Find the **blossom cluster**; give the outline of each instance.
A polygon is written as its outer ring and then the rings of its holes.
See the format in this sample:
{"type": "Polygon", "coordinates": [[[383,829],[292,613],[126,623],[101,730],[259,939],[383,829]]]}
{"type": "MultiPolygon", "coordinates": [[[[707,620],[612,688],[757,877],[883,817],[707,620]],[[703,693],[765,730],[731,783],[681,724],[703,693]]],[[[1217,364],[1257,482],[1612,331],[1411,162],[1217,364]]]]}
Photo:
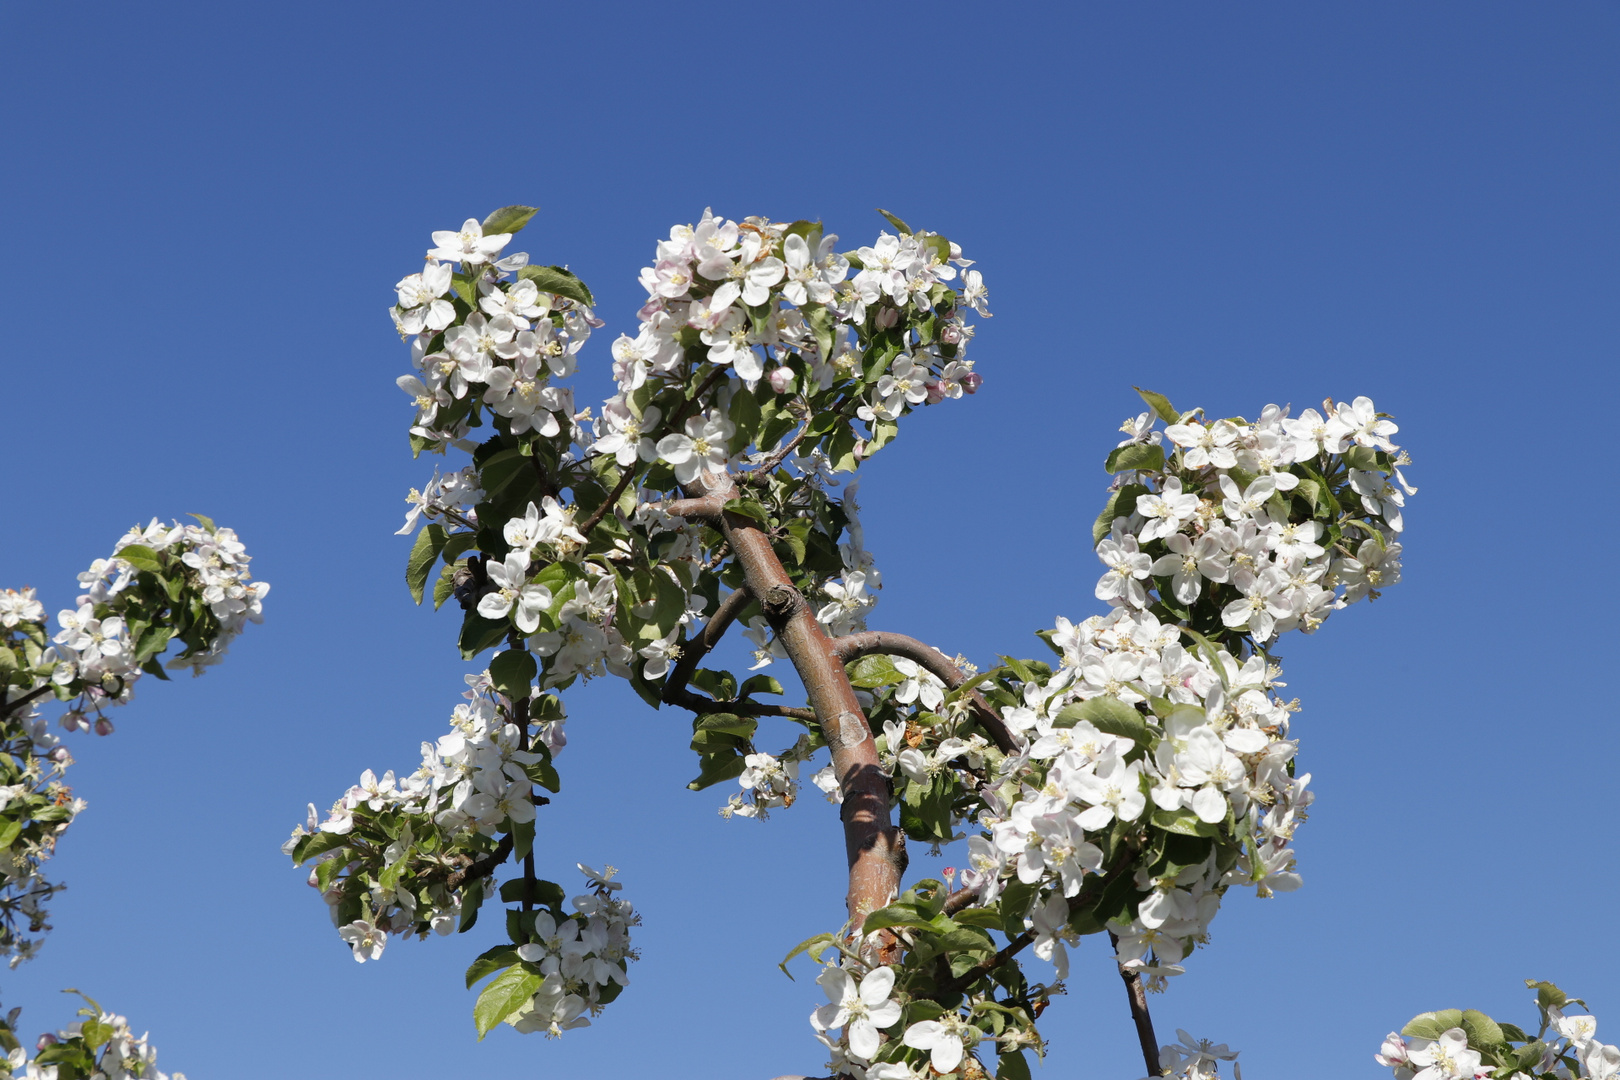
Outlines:
{"type": "Polygon", "coordinates": [[[380,778],[368,768],[322,819],[312,805],[307,824],[296,827],[282,850],[299,862],[315,862],[308,881],[326,900],[335,926],[358,962],[381,957],[388,935],[450,934],[462,921],[466,890],[449,883],[455,867],[471,862],[494,847],[493,836],[533,824],[535,817],[534,783],[557,788],[550,758],[566,744],[562,706],[554,697],[534,710],[538,719],[527,733],[512,719],[511,701],[492,686],[487,672],[469,676],[466,700],[453,709],[448,734],[421,744],[421,765],[402,779],[389,770],[380,778]]]}
{"type": "Polygon", "coordinates": [[[33,588],[0,590],[0,951],[14,965],[34,954],[49,924],[45,904],[58,888],[40,874],[62,832],[85,806],[61,780],[73,756],[48,727],[39,705],[48,696],[72,704],[57,722],[62,728],[110,735],[114,726],[104,709],[131,701],[135,682],[145,673],[167,679],[161,659],[174,641],[183,646],[165,667],[191,669],[196,674],[219,662],[247,622],[260,622],[268,583],[250,580],[249,557],[234,532],[199,516],[197,525],[151,523],[121,536],[109,558],[96,560],[78,579],[83,592],[57,616],[57,633],[50,635],[44,606],[33,588]]]}
{"type": "Polygon", "coordinates": [[[1541,1026],[1534,1037],[1513,1024],[1499,1023],[1479,1011],[1447,1009],[1418,1015],[1399,1032],[1388,1033],[1374,1060],[1391,1069],[1396,1080],[1481,1080],[1487,1076],[1507,1080],[1612,1080],[1620,1075],[1620,1048],[1597,1039],[1596,1018],[1571,1007],[1586,1004],[1545,981],[1526,980],[1526,985],[1536,991],[1541,1026]]]}
{"type": "MultiPolygon", "coordinates": [[[[1398,582],[1404,457],[1389,440],[1396,427],[1362,398],[1292,421],[1286,410],[1270,406],[1255,425],[1229,419],[1207,425],[1162,403],[1172,454],[1149,413],[1132,421],[1108,465],[1120,475],[1097,530],[1099,556],[1110,569],[1096,589],[1113,610],[1075,624],[1064,618],[1042,635],[1058,659],[1052,664],[1008,659],[976,688],[997,705],[1013,749],[1004,753],[991,743],[962,698],[908,659],[869,657],[850,667],[853,682],[872,691],[867,716],[884,727],[883,743],[907,835],[938,844],[976,823],[961,881],[972,906],[1067,977],[1069,947],[1083,934],[1111,932],[1120,968],[1159,989],[1203,940],[1227,888],[1247,884],[1263,897],[1300,886],[1291,842],[1312,801],[1309,774],[1296,773],[1291,721],[1299,705],[1281,698],[1280,668],[1266,651],[1284,630],[1314,631],[1328,614],[1398,582]],[[1262,591],[1271,607],[1250,602],[1262,591]]],[[[925,961],[936,943],[962,931],[933,917],[929,928],[908,930],[925,961]]],[[[903,985],[927,987],[909,954],[902,960],[903,985]]],[[[909,916],[899,902],[873,916],[879,926],[909,916]]],[[[1197,1075],[1214,1060],[1195,1056],[1176,1066],[1197,1075]]]]}
{"type": "Polygon", "coordinates": [[[0,1023],[0,1044],[7,1052],[0,1060],[0,1075],[37,1080],[56,1080],[60,1077],[82,1077],[88,1080],[185,1080],[184,1073],[164,1073],[156,1068],[157,1052],[146,1033],[136,1037],[125,1017],[108,1012],[91,998],[83,997],[89,1007],[78,1010],[82,1018],[59,1031],[40,1036],[33,1057],[19,1041],[14,1030],[18,1009],[0,1023]]]}
{"type": "Polygon", "coordinates": [[[596,1014],[628,984],[627,963],[640,958],[630,944],[629,928],[641,922],[630,903],[614,896],[623,884],[613,880],[616,870],[610,866],[599,872],[582,864],[578,867],[590,882],[591,892],[571,898],[573,913],[565,917],[559,908],[556,912],[541,911],[533,914],[530,941],[515,950],[519,964],[507,971],[521,971],[528,981],[539,975],[540,983],[525,1003],[499,1019],[523,1033],[539,1031],[556,1038],[562,1030],[589,1025],[583,1013],[596,1014]]]}

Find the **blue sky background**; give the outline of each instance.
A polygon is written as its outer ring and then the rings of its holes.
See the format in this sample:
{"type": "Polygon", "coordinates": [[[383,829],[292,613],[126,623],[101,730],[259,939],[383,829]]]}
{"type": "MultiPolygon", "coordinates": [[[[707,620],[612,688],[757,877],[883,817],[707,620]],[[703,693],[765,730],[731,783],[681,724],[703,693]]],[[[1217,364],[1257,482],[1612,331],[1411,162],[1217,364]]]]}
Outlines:
{"type": "MultiPolygon", "coordinates": [[[[60,987],[80,985],[152,1032],[165,1067],[203,1078],[381,1075],[764,1077],[818,1067],[806,1016],[822,998],[805,963],[792,984],[773,967],[794,942],[841,921],[842,847],[832,808],[809,800],[763,824],[719,819],[720,792],[689,793],[688,722],[604,681],[573,693],[563,795],[543,811],[541,871],[567,881],[574,861],[617,864],[645,918],[631,989],[593,1026],[553,1043],[503,1030],[476,1044],[461,972],[496,931],[391,945],[380,964],[355,965],[279,844],[311,800],[325,806],[365,768],[411,768],[462,689],[453,616],[412,607],[403,585],[402,496],[430,473],[404,445],[411,408],[392,383],[408,361],[385,316],[393,281],[418,266],[430,232],[515,201],[543,207],[519,246],[584,276],[607,323],[587,353],[605,395],[608,342],[635,322],[637,272],[671,224],[717,213],[821,218],[852,247],[873,239],[880,205],[961,242],[992,290],[974,353],[986,385],[975,399],[925,412],[865,472],[866,533],[887,585],[872,622],[987,661],[996,652],[1042,653],[1031,631],[1099,611],[1088,531],[1107,481],[1100,465],[1141,384],[1222,415],[1366,394],[1397,417],[1421,493],[1408,508],[1405,584],[1283,651],[1319,803],[1297,842],[1306,889],[1265,903],[1234,892],[1189,972],[1152,1004],[1162,1035],[1179,1027],[1241,1047],[1247,1077],[1375,1077],[1379,1038],[1421,1009],[1472,1006],[1524,1024],[1535,1015],[1520,979],[1548,977],[1589,998],[1611,1039],[1620,1020],[1613,597],[1616,509],[1608,463],[1616,385],[1620,7],[1610,3],[641,5],[417,4],[0,4],[0,212],[9,255],[0,265],[0,395],[8,431],[0,584],[38,586],[52,612],[75,594],[73,576],[134,521],[201,510],[238,529],[274,593],[225,666],[192,683],[146,684],[111,739],[82,741],[70,780],[90,802],[52,867],[69,884],[43,955],[0,981],[30,1032],[67,1021],[60,987]]],[[[1134,1079],[1141,1065],[1105,945],[1089,939],[1043,1028],[1053,1044],[1043,1075],[1134,1079]]]]}

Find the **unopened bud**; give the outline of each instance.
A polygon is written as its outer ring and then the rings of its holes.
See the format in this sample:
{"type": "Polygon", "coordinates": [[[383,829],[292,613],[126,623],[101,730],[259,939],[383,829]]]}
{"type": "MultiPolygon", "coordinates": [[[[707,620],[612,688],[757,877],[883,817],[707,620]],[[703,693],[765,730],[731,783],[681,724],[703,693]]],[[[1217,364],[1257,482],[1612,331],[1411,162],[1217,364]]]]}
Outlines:
{"type": "Polygon", "coordinates": [[[983,380],[981,376],[975,373],[970,373],[962,378],[961,383],[964,392],[970,395],[975,394],[981,385],[983,380]]]}
{"type": "Polygon", "coordinates": [[[899,312],[897,308],[890,306],[885,306],[876,314],[875,325],[880,329],[888,329],[894,327],[899,320],[899,312]]]}
{"type": "Polygon", "coordinates": [[[956,345],[960,344],[962,337],[960,329],[956,324],[947,324],[939,331],[939,339],[942,344],[951,345],[956,345]]]}
{"type": "Polygon", "coordinates": [[[926,385],[927,404],[936,404],[944,399],[944,393],[940,383],[936,381],[930,382],[926,385]]]}
{"type": "Polygon", "coordinates": [[[780,394],[788,392],[792,389],[794,382],[794,376],[792,371],[785,367],[779,367],[768,373],[768,379],[773,391],[780,394]]]}
{"type": "Polygon", "coordinates": [[[114,725],[109,719],[102,717],[96,720],[94,724],[94,731],[99,736],[106,736],[112,734],[114,730],[114,725]]]}
{"type": "Polygon", "coordinates": [[[58,1042],[56,1036],[50,1033],[46,1033],[41,1035],[36,1044],[36,1050],[42,1051],[54,1045],[58,1042]]]}
{"type": "Polygon", "coordinates": [[[50,751],[47,756],[53,761],[60,763],[67,763],[71,761],[71,756],[67,748],[63,746],[58,746],[50,751]]]}

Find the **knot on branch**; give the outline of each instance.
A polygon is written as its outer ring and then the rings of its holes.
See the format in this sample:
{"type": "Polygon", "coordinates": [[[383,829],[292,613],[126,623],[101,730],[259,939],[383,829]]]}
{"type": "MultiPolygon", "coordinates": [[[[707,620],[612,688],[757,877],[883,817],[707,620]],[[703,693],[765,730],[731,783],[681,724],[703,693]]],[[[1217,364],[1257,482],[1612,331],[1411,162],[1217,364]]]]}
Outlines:
{"type": "Polygon", "coordinates": [[[767,589],[760,603],[768,619],[774,624],[780,621],[786,621],[804,605],[803,597],[795,587],[785,583],[778,583],[767,589]]]}

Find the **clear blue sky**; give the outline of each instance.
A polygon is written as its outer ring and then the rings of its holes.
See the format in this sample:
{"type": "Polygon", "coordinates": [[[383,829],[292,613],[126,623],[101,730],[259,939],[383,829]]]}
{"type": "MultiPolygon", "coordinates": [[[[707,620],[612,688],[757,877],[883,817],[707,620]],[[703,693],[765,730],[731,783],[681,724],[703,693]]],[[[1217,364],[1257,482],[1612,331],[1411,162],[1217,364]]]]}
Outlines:
{"type": "MultiPolygon", "coordinates": [[[[608,341],[634,324],[638,271],[668,227],[703,212],[822,218],[853,247],[877,234],[876,205],[953,237],[981,264],[995,311],[974,346],[985,389],[968,403],[926,412],[866,470],[867,537],[887,584],[873,623],[976,656],[1041,652],[1030,632],[1098,611],[1088,531],[1106,481],[1100,465],[1139,383],[1222,415],[1366,394],[1398,418],[1421,493],[1409,507],[1405,583],[1284,653],[1317,811],[1297,840],[1306,889],[1265,903],[1236,892],[1155,1018],[1240,1047],[1249,1079],[1375,1077],[1379,1037],[1417,1011],[1456,1005],[1526,1019],[1523,977],[1556,979],[1620,1026],[1613,600],[1616,500],[1604,484],[1616,387],[1620,8],[1611,3],[562,5],[345,3],[0,5],[0,221],[12,245],[0,269],[8,496],[0,513],[0,585],[36,584],[53,612],[74,594],[73,576],[134,521],[201,510],[238,529],[274,593],[225,666],[194,682],[144,686],[112,739],[85,741],[70,779],[90,803],[52,866],[70,885],[41,958],[0,980],[26,1031],[57,1026],[72,1009],[54,990],[81,985],[153,1032],[164,1066],[207,1080],[354,1075],[769,1077],[820,1062],[805,1017],[822,998],[806,965],[792,984],[773,967],[792,943],[840,922],[842,844],[831,808],[810,800],[764,824],[719,819],[716,791],[692,794],[688,722],[604,683],[574,694],[562,797],[544,811],[541,866],[564,878],[575,860],[618,865],[645,918],[632,986],[595,1026],[553,1043],[503,1030],[477,1045],[459,973],[495,932],[391,945],[381,964],[355,965],[278,846],[311,799],[325,806],[365,768],[411,768],[457,697],[454,617],[412,608],[403,585],[402,494],[429,472],[405,448],[404,352],[385,317],[394,280],[418,265],[429,234],[512,201],[542,206],[521,247],[582,274],[608,323],[587,355],[605,392],[608,341]]],[[[1047,1013],[1048,1077],[1141,1075],[1118,980],[1095,938],[1077,953],[1069,998],[1047,1013]]]]}

